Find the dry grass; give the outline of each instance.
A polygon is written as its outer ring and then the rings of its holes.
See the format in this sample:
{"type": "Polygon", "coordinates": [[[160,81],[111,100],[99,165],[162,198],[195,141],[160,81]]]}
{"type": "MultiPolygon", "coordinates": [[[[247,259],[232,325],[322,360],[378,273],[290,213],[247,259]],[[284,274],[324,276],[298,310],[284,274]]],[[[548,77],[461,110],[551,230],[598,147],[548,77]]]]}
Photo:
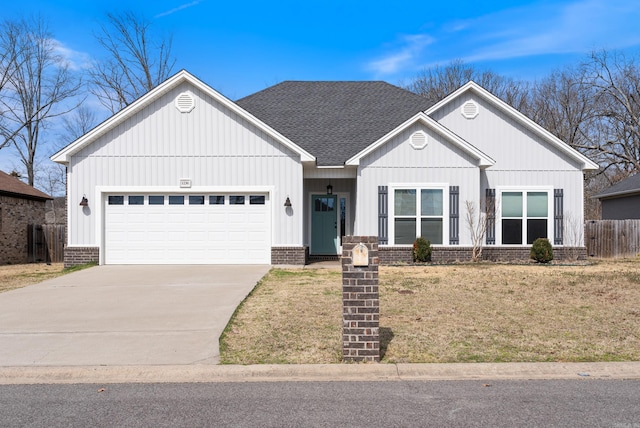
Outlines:
{"type": "MultiPolygon", "coordinates": [[[[605,361],[640,360],[640,260],[600,261],[586,266],[473,264],[441,266],[380,267],[381,341],[385,362],[492,362],[515,361],[605,361]]],[[[221,342],[223,363],[249,364],[254,363],[338,363],[341,357],[341,276],[338,270],[285,270],[273,269],[238,311],[221,342]]]]}
{"type": "Polygon", "coordinates": [[[0,292],[8,291],[41,282],[45,280],[57,277],[65,273],[62,263],[54,263],[50,265],[32,263],[34,264],[6,265],[0,266],[0,292]]]}

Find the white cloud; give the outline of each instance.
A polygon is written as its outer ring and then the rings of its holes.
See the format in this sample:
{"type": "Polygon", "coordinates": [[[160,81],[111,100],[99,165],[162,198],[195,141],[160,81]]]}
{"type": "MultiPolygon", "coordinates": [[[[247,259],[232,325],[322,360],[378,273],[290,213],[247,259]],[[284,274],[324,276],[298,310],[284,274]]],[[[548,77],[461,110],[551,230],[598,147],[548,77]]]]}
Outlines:
{"type": "Polygon", "coordinates": [[[170,15],[177,12],[190,7],[198,5],[203,0],[196,0],[189,3],[183,4],[179,6],[164,12],[158,14],[153,18],[158,18],[170,15]]]}
{"type": "Polygon", "coordinates": [[[580,0],[562,5],[545,3],[531,5],[521,8],[508,9],[476,19],[467,29],[478,41],[477,46],[471,46],[464,56],[466,61],[498,60],[546,54],[581,53],[597,47],[603,47],[611,49],[622,49],[640,43],[640,37],[637,33],[636,24],[640,18],[640,4],[619,0],[580,0]]]}
{"type": "Polygon", "coordinates": [[[74,50],[68,47],[63,43],[55,39],[51,39],[55,51],[60,57],[62,63],[69,67],[70,69],[75,71],[91,67],[91,56],[86,53],[74,50]]]}
{"type": "Polygon", "coordinates": [[[425,47],[433,43],[434,39],[430,36],[425,34],[418,34],[416,35],[406,35],[401,38],[398,48],[392,53],[383,58],[373,61],[368,64],[367,68],[374,71],[377,74],[391,74],[412,63],[421,54],[425,47]]]}

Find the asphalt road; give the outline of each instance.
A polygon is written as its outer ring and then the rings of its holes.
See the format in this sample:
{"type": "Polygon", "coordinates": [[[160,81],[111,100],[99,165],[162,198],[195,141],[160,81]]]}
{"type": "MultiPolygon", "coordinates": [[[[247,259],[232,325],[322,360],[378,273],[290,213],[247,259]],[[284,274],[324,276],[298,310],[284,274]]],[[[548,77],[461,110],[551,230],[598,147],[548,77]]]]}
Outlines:
{"type": "Polygon", "coordinates": [[[419,381],[361,382],[263,382],[229,383],[24,385],[0,385],[0,427],[168,426],[255,427],[465,427],[476,426],[509,427],[519,426],[640,428],[640,380],[575,380],[497,381],[419,381]]]}

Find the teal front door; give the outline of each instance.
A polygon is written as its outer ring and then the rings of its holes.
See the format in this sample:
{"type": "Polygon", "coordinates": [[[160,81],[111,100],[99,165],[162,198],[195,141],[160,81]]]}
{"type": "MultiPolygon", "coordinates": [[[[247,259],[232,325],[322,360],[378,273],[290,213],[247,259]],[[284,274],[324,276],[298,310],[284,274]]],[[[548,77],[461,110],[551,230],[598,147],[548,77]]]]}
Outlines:
{"type": "Polygon", "coordinates": [[[312,225],[311,248],[311,254],[322,255],[334,255],[338,253],[338,227],[337,223],[338,219],[337,195],[312,195],[312,210],[311,221],[312,225]]]}

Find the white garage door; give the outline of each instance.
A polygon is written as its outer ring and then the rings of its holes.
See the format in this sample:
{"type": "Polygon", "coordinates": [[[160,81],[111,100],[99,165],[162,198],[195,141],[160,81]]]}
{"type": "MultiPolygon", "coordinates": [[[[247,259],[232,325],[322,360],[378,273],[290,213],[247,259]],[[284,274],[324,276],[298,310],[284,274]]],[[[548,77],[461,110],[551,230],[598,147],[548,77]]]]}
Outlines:
{"type": "Polygon", "coordinates": [[[122,194],[105,196],[104,246],[105,264],[270,264],[271,220],[268,195],[259,193],[212,194],[122,194]]]}

